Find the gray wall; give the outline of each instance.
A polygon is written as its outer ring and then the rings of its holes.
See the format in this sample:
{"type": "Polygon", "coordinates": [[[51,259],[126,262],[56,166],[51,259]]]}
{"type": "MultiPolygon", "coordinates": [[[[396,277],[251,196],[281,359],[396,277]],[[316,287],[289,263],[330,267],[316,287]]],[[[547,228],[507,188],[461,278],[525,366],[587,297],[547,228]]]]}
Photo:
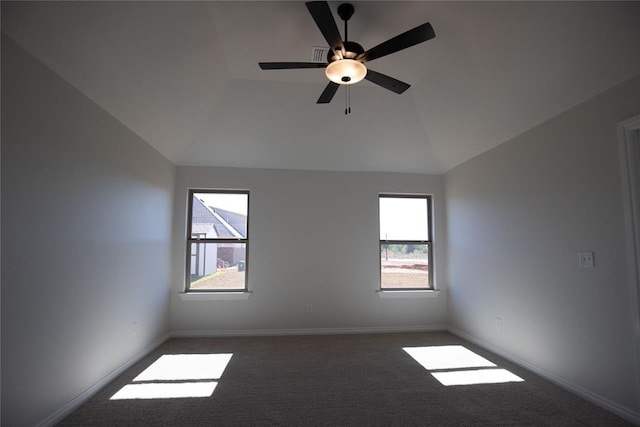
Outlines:
{"type": "Polygon", "coordinates": [[[382,192],[426,193],[434,196],[435,218],[435,271],[437,284],[443,288],[445,281],[443,255],[444,208],[441,177],[415,174],[326,172],[186,167],[179,167],[177,171],[174,220],[174,275],[171,311],[171,329],[175,331],[212,332],[282,331],[343,328],[352,329],[401,328],[405,327],[426,328],[446,324],[446,297],[443,292],[436,298],[380,299],[376,293],[379,286],[378,194],[382,192]],[[228,188],[250,189],[248,278],[252,297],[247,301],[183,301],[178,294],[184,288],[187,188],[228,188]],[[306,312],[307,304],[313,304],[313,313],[306,312]]]}
{"type": "Polygon", "coordinates": [[[640,76],[582,104],[496,148],[465,163],[445,175],[448,227],[449,323],[457,329],[539,368],[557,378],[609,400],[623,408],[640,411],[640,397],[634,360],[640,356],[634,350],[633,324],[629,284],[616,123],[640,113],[640,76]],[[578,269],[577,258],[580,250],[595,251],[596,269],[578,269]],[[502,318],[502,329],[496,328],[495,317],[502,318]]]}
{"type": "Polygon", "coordinates": [[[8,39],[2,37],[2,244],[2,424],[10,426],[34,425],[50,417],[78,396],[167,333],[170,269],[172,197],[175,168],[148,145],[8,39]]]}

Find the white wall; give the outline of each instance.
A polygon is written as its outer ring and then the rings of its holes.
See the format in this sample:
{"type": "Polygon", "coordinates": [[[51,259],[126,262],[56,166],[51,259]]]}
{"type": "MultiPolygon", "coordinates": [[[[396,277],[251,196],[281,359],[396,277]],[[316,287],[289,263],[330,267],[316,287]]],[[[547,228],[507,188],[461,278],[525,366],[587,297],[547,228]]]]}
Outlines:
{"type": "Polygon", "coordinates": [[[26,426],[53,419],[72,400],[160,338],[168,332],[168,302],[170,275],[172,198],[175,167],[144,142],[11,41],[2,36],[2,232],[2,425],[26,426]]]}
{"type": "Polygon", "coordinates": [[[444,209],[441,176],[413,174],[324,172],[219,168],[179,167],[177,171],[174,220],[174,275],[171,302],[171,329],[175,331],[225,332],[270,331],[344,328],[363,329],[443,326],[446,321],[446,297],[442,292],[438,298],[380,299],[376,293],[379,286],[378,193],[385,192],[425,193],[434,195],[435,217],[435,269],[437,284],[442,287],[445,283],[443,256],[444,209]],[[250,190],[248,285],[253,294],[248,301],[183,301],[178,295],[184,288],[187,188],[225,188],[250,190]],[[313,313],[306,312],[307,304],[313,304],[313,313]]]}
{"type": "Polygon", "coordinates": [[[619,409],[640,417],[640,394],[633,360],[640,356],[634,352],[633,322],[626,262],[627,258],[616,123],[640,113],[640,76],[590,100],[494,149],[463,164],[445,175],[448,226],[449,322],[457,329],[539,368],[563,381],[608,400],[619,409]],[[580,250],[595,251],[596,269],[578,269],[577,258],[580,250]],[[495,317],[502,318],[502,330],[496,328],[495,317]]]}

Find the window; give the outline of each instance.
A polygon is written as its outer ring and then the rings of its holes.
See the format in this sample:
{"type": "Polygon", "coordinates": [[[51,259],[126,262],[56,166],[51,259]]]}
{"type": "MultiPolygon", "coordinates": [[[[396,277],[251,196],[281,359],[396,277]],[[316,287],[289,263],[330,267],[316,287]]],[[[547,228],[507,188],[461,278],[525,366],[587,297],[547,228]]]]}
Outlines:
{"type": "Polygon", "coordinates": [[[431,234],[431,197],[422,195],[379,195],[380,246],[380,264],[381,290],[434,290],[432,264],[433,255],[431,234]]]}
{"type": "Polygon", "coordinates": [[[186,290],[201,292],[230,291],[247,291],[248,208],[249,193],[245,191],[213,190],[189,190],[189,199],[187,234],[187,267],[186,290]]]}

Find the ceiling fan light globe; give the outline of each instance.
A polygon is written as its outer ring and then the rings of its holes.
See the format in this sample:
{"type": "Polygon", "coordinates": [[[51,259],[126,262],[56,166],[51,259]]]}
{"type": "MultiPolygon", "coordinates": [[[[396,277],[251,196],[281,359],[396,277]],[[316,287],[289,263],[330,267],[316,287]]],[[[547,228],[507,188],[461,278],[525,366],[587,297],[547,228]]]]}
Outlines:
{"type": "Polygon", "coordinates": [[[365,65],[358,61],[351,59],[343,59],[332,62],[325,68],[325,73],[328,79],[335,83],[343,85],[347,85],[356,83],[364,79],[367,73],[365,65]]]}

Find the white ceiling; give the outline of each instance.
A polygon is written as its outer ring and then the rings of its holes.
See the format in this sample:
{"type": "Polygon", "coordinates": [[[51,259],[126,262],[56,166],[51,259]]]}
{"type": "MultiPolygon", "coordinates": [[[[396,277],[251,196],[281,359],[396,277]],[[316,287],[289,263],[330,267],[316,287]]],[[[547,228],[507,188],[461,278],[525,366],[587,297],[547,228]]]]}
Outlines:
{"type": "MultiPolygon", "coordinates": [[[[315,103],[327,82],[322,69],[262,71],[257,66],[258,61],[311,61],[311,46],[327,46],[302,1],[278,2],[2,2],[2,28],[3,32],[176,164],[297,169],[442,173],[475,156],[640,73],[640,2],[403,2],[391,1],[353,2],[356,11],[349,24],[349,38],[362,44],[366,49],[429,20],[437,38],[367,64],[370,68],[413,85],[400,96],[365,81],[351,87],[352,115],[344,116],[344,90],[339,90],[331,104],[319,105],[315,103]]],[[[341,30],[343,26],[335,11],[341,2],[329,2],[341,30]]]]}

